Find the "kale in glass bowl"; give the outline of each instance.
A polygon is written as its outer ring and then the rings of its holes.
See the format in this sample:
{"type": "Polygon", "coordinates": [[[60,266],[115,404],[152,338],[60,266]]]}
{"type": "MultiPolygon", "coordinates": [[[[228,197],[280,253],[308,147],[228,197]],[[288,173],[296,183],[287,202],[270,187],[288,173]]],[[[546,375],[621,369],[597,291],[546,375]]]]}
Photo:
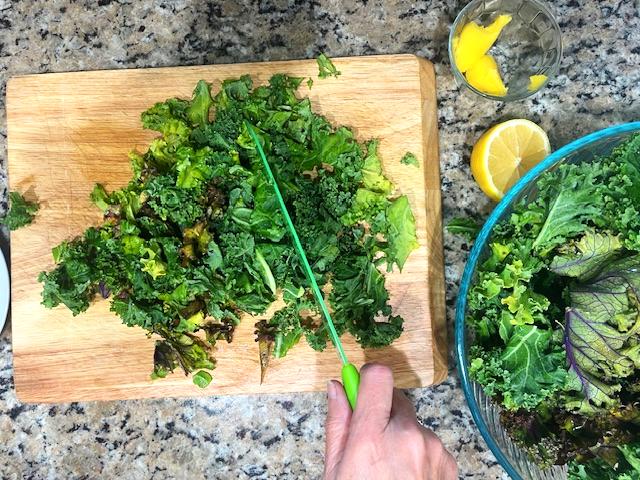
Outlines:
{"type": "Polygon", "coordinates": [[[587,136],[555,152],[523,177],[496,207],[476,239],[462,279],[456,314],[456,344],[459,370],[470,410],[485,440],[506,471],[515,479],[598,478],[637,478],[640,473],[640,261],[640,122],[608,128],[587,136]]]}

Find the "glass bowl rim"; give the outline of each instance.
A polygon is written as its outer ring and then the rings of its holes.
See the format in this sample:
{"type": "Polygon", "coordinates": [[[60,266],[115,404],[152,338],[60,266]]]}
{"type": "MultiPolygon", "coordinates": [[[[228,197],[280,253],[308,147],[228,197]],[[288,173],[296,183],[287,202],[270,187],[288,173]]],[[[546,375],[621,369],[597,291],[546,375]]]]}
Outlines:
{"type": "Polygon", "coordinates": [[[546,5],[537,0],[526,0],[536,5],[539,9],[545,13],[552,23],[552,27],[557,34],[558,38],[558,55],[556,60],[547,72],[547,79],[535,90],[511,97],[508,94],[504,96],[497,96],[485,93],[472,86],[466,79],[463,73],[459,71],[455,63],[453,53],[453,43],[454,33],[463,16],[467,14],[470,10],[486,0],[472,0],[459,12],[451,26],[448,38],[448,55],[454,78],[464,86],[480,96],[487,99],[504,102],[518,101],[523,100],[535,94],[544,88],[558,73],[563,54],[562,32],[557,21],[552,13],[546,5]]]}
{"type": "Polygon", "coordinates": [[[539,175],[569,155],[598,141],[624,133],[640,131],[640,121],[612,126],[592,133],[573,141],[554,152],[524,175],[507,193],[490,214],[475,240],[464,269],[456,302],[455,321],[455,352],[457,367],[465,397],[473,418],[483,438],[498,461],[507,473],[515,480],[523,480],[492,437],[484,420],[480,414],[478,404],[473,394],[472,384],[467,367],[465,345],[465,315],[467,304],[467,298],[472,278],[484,246],[488,239],[495,225],[500,219],[505,211],[524,189],[537,179],[539,175]]]}

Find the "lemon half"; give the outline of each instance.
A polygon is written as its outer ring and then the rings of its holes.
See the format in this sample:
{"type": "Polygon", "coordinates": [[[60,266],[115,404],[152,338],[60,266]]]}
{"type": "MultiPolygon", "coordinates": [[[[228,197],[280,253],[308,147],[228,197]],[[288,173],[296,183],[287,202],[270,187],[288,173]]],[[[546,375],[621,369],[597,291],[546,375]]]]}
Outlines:
{"type": "Polygon", "coordinates": [[[471,171],[476,181],[483,192],[493,200],[499,201],[504,195],[524,174],[550,154],[550,145],[548,137],[544,130],[536,124],[526,119],[514,119],[495,125],[484,133],[474,146],[471,156],[471,171]]]}

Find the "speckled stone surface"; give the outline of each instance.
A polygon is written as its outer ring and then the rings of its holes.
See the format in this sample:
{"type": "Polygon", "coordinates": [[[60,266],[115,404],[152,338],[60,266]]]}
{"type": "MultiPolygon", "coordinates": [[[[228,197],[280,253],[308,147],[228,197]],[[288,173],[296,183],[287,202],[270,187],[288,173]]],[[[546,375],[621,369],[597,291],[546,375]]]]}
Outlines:
{"type": "MultiPolygon", "coordinates": [[[[463,214],[482,218],[493,206],[476,188],[467,165],[471,146],[485,128],[506,118],[525,117],[540,123],[548,132],[555,148],[575,138],[611,124],[640,119],[640,4],[635,1],[557,0],[551,6],[562,28],[565,51],[560,74],[545,91],[526,101],[507,105],[486,101],[458,89],[449,70],[446,42],[450,24],[465,2],[439,0],[423,1],[340,0],[322,1],[160,1],[96,0],[14,1],[0,0],[0,116],[1,195],[6,188],[6,129],[4,105],[6,79],[24,73],[257,61],[315,57],[321,50],[332,56],[396,53],[414,53],[432,60],[437,70],[444,219],[463,214]]],[[[184,478],[320,478],[323,465],[323,423],[326,410],[324,394],[85,403],[50,406],[22,405],[13,392],[10,324],[0,338],[0,478],[72,479],[89,478],[157,479],[184,478]]],[[[461,479],[498,479],[507,478],[475,429],[452,366],[450,378],[439,386],[409,391],[423,423],[434,430],[458,459],[461,479]]],[[[445,240],[448,318],[452,323],[457,287],[469,245],[447,234],[445,240]]]]}

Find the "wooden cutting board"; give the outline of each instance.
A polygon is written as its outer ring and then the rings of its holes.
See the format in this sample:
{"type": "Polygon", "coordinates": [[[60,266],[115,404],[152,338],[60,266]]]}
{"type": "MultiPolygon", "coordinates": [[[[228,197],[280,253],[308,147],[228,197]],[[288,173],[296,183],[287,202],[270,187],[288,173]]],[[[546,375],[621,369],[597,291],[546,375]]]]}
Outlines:
{"type": "Polygon", "coordinates": [[[150,381],[154,343],[141,329],[125,327],[109,310],[108,301],[97,300],[88,311],[74,318],[64,306],[49,311],[40,304],[41,286],[36,279],[39,272],[53,268],[50,248],[100,222],[102,214],[89,202],[88,195],[96,181],[111,190],[125,185],[131,177],[127,154],[132,148],[143,149],[156,134],[141,129],[140,113],[156,102],[175,96],[189,98],[199,78],[211,82],[215,93],[224,79],[251,73],[255,84],[265,83],[272,74],[280,72],[315,79],[310,91],[304,82],[299,94],[310,96],[314,110],[327,116],[333,123],[352,126],[360,140],[378,137],[385,171],[401,192],[408,195],[416,220],[420,248],[412,253],[402,273],[391,273],[387,281],[394,312],[405,317],[405,333],[388,348],[364,351],[347,335],[343,336],[348,357],[356,365],[375,360],[392,366],[398,387],[417,387],[439,382],[447,376],[439,166],[434,69],[429,62],[411,55],[397,55],[335,59],[335,64],[342,74],[339,78],[318,79],[316,60],[33,75],[11,78],[7,90],[9,188],[23,192],[42,205],[34,224],[11,233],[12,313],[14,376],[18,398],[28,402],[57,402],[175,396],[298,392],[325,390],[327,380],[340,376],[340,363],[333,347],[320,354],[312,350],[302,340],[285,359],[272,361],[265,381],[261,386],[258,347],[253,334],[255,319],[246,318],[237,330],[232,344],[219,342],[213,384],[201,390],[180,372],[162,380],[150,381]],[[409,150],[419,158],[421,167],[402,165],[399,160],[409,150]]]}

